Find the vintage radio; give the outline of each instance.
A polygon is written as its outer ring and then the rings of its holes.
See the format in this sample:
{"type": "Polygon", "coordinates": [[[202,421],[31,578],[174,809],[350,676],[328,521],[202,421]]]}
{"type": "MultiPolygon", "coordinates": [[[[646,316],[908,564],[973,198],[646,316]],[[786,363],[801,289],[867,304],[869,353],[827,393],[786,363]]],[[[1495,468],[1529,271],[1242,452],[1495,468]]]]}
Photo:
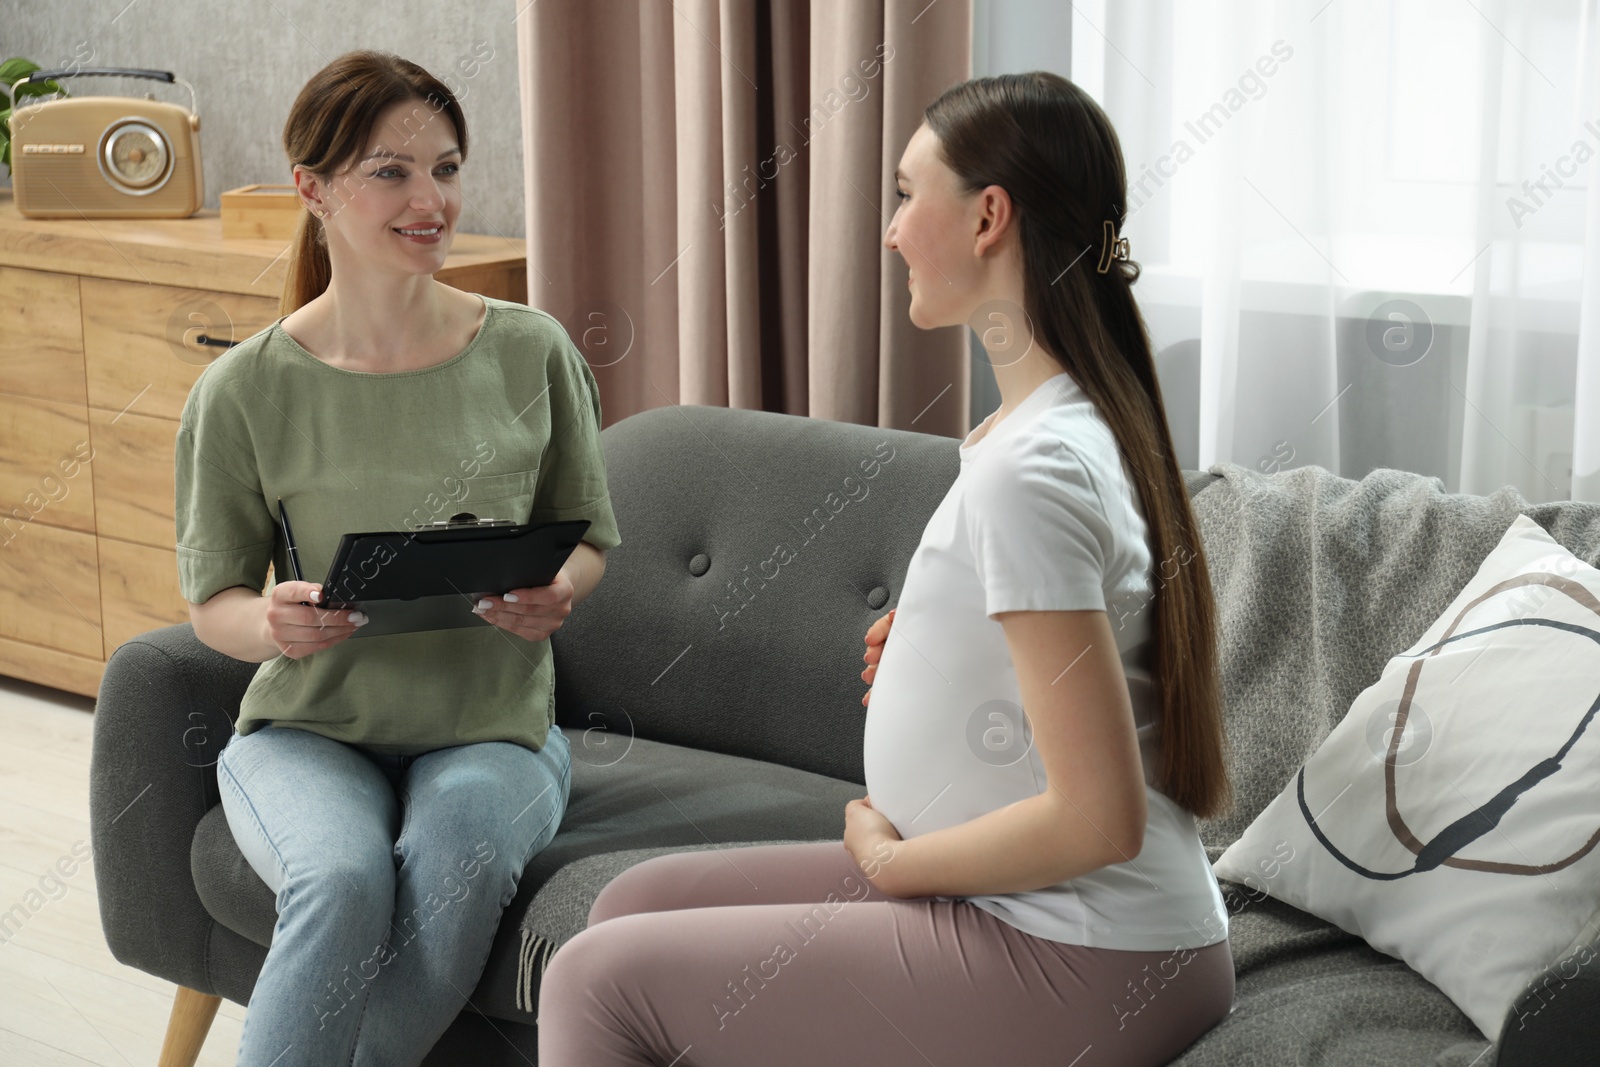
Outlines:
{"type": "Polygon", "coordinates": [[[170,72],[132,68],[84,68],[36,71],[5,89],[14,102],[16,85],[80,76],[115,76],[145,78],[183,85],[190,93],[191,109],[149,98],[102,96],[52,98],[14,108],[11,119],[12,184],[16,209],[26,217],[119,218],[184,218],[199,210],[204,198],[199,137],[200,124],[192,85],[170,72]]]}

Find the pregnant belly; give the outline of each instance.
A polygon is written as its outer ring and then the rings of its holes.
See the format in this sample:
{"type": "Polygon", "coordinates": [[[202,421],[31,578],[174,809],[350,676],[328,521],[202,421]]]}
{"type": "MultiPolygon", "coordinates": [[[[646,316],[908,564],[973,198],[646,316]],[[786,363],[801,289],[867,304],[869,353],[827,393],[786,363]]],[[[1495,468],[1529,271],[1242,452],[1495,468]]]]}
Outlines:
{"type": "Polygon", "coordinates": [[[888,818],[903,839],[958,824],[1040,792],[1045,783],[1038,772],[1031,746],[998,752],[983,741],[986,728],[993,743],[996,729],[987,713],[969,717],[935,706],[906,707],[887,699],[880,710],[876,693],[870,705],[864,745],[864,778],[873,806],[888,818]]]}

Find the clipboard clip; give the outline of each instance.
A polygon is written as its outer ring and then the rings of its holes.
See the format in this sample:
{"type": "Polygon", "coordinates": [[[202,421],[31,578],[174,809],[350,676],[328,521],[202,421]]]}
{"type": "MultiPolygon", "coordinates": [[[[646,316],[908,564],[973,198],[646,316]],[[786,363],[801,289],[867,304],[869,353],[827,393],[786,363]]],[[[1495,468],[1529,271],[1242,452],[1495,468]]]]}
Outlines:
{"type": "Polygon", "coordinates": [[[471,513],[463,512],[452,516],[446,520],[439,520],[411,525],[409,529],[414,531],[512,526],[517,525],[516,521],[508,519],[480,518],[471,513]]]}

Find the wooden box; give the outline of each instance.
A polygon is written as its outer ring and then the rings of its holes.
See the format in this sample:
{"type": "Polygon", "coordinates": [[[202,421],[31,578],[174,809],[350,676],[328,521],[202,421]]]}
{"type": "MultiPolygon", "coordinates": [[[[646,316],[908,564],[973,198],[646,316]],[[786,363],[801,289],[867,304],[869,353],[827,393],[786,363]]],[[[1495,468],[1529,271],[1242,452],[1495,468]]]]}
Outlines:
{"type": "Polygon", "coordinates": [[[224,239],[267,239],[287,241],[293,237],[301,213],[305,210],[293,185],[254,184],[225,191],[220,195],[221,234],[224,239]]]}

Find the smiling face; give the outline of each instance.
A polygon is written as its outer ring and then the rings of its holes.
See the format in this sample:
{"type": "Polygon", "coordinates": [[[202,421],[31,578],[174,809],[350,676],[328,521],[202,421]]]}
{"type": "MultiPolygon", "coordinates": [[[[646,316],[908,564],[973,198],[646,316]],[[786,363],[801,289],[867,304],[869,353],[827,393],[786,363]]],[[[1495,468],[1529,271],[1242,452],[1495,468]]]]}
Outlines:
{"type": "Polygon", "coordinates": [[[895,174],[900,202],[885,234],[883,245],[900,253],[908,265],[911,295],[910,318],[914,324],[924,329],[965,323],[980,299],[984,278],[983,263],[975,247],[984,208],[978,195],[962,191],[960,180],[942,158],[937,139],[925,122],[910,138],[895,174]]]}
{"type": "Polygon", "coordinates": [[[359,157],[337,173],[331,183],[321,183],[301,167],[294,176],[303,192],[312,189],[329,215],[322,219],[332,255],[337,244],[363,264],[385,265],[401,273],[432,275],[444,265],[462,206],[459,179],[461,159],[456,131],[448,115],[417,98],[391,104],[379,116],[359,157]],[[433,231],[409,236],[399,231],[433,231]]]}

